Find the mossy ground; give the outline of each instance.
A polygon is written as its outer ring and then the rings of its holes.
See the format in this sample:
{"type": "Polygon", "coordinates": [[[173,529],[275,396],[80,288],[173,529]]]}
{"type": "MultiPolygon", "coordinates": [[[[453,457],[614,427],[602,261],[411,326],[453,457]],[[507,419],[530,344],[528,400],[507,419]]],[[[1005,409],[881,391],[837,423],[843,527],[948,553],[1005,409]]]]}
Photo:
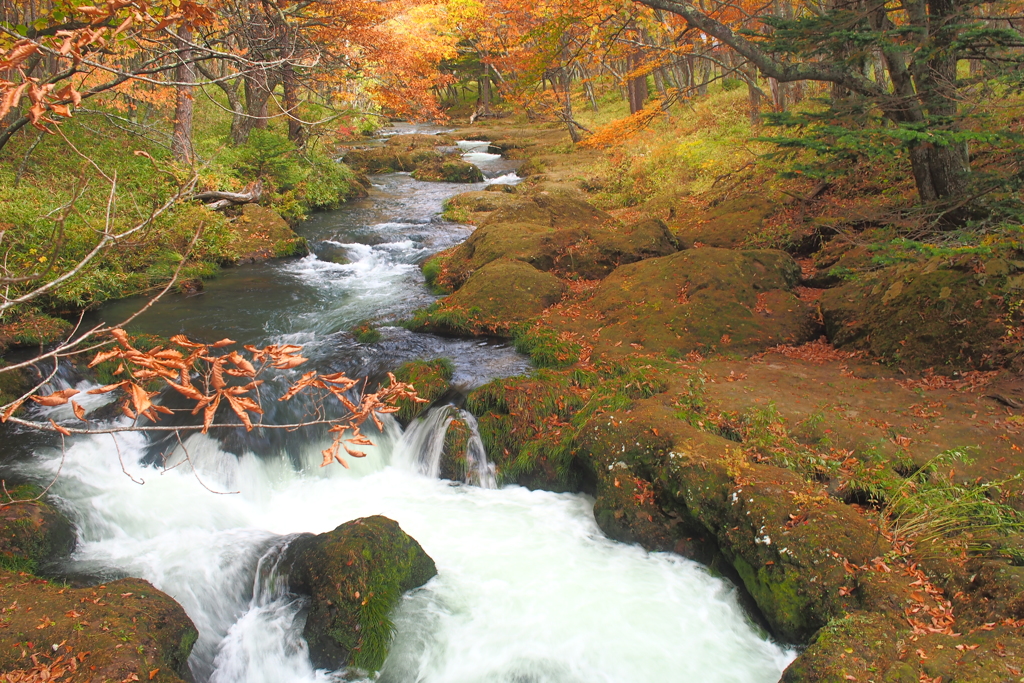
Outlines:
{"type": "MultiPolygon", "coordinates": [[[[878,225],[899,213],[897,191],[858,203],[848,187],[827,191],[825,201],[796,201],[749,185],[764,169],[742,170],[721,189],[703,169],[679,168],[683,188],[655,179],[650,187],[613,180],[612,168],[640,176],[672,156],[577,153],[548,130],[516,135],[497,124],[484,136],[515,139],[532,172],[510,202],[470,194],[455,205],[480,226],[470,242],[438,255],[424,269],[436,287],[455,293],[487,262],[512,257],[566,281],[564,299],[521,327],[489,325],[481,306],[439,304],[417,316],[421,326],[457,334],[512,334],[520,328],[576,348],[554,369],[539,370],[529,377],[498,380],[473,392],[467,401],[502,482],[596,494],[595,517],[611,537],[700,559],[740,583],[777,638],[811,645],[786,674],[786,681],[907,680],[997,680],[1014,675],[1024,622],[1021,559],[1024,382],[1012,371],[1020,357],[1019,242],[1010,230],[986,240],[949,241],[939,246],[898,237],[917,223],[878,225]],[[595,201],[619,227],[653,217],[667,222],[679,246],[587,277],[558,261],[567,250],[546,216],[524,200],[545,193],[595,201]],[[697,340],[648,343],[656,322],[685,328],[691,319],[697,340]],[[762,315],[780,310],[799,314],[771,335],[762,315]],[[987,669],[972,652],[991,652],[1003,642],[1007,661],[987,669]],[[704,316],[685,316],[702,297],[709,301],[704,316]],[[901,526],[912,508],[919,526],[901,526]],[[685,260],[700,262],[690,277],[685,260]],[[999,638],[985,636],[995,623],[999,638]]],[[[808,196],[815,187],[798,183],[785,189],[808,196]]]]}

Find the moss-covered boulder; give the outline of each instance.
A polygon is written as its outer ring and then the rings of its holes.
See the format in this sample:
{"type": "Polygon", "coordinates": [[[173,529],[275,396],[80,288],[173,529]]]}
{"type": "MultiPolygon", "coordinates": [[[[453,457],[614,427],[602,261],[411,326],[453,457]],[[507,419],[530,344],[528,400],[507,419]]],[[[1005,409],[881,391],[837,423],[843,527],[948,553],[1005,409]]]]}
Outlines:
{"type": "Polygon", "coordinates": [[[451,146],[455,144],[454,139],[450,136],[443,134],[436,135],[412,133],[413,134],[402,134],[390,136],[384,144],[388,148],[408,151],[425,148],[432,149],[439,146],[451,146]]]}
{"type": "Polygon", "coordinates": [[[561,192],[541,192],[529,197],[496,195],[482,192],[461,195],[451,201],[453,209],[477,210],[490,212],[466,242],[442,255],[440,269],[445,272],[441,284],[449,290],[458,289],[473,272],[498,259],[512,259],[525,262],[542,271],[549,271],[574,279],[601,279],[622,264],[674,253],[679,246],[665,224],[659,220],[647,220],[632,224],[620,224],[609,215],[571,193],[561,192]]]}
{"type": "Polygon", "coordinates": [[[564,283],[552,274],[540,271],[528,263],[510,259],[500,259],[489,263],[474,273],[460,289],[445,300],[445,305],[472,311],[475,317],[485,322],[492,321],[505,324],[525,321],[535,317],[562,298],[565,287],[564,283]]]}
{"type": "Polygon", "coordinates": [[[38,579],[29,574],[0,571],[0,601],[5,606],[0,614],[0,672],[34,673],[35,677],[17,678],[13,680],[47,680],[43,672],[67,671],[63,680],[76,682],[141,680],[162,683],[180,683],[191,678],[186,663],[199,633],[179,604],[141,579],[124,579],[93,588],[72,588],[38,579]]]}
{"type": "Polygon", "coordinates": [[[13,571],[29,572],[35,574],[45,570],[54,563],[69,556],[75,545],[75,533],[71,522],[57,509],[42,500],[27,500],[39,494],[35,487],[21,486],[10,492],[13,499],[27,501],[0,506],[0,567],[13,571]]]}
{"type": "Polygon", "coordinates": [[[596,335],[594,348],[609,355],[625,355],[633,350],[684,353],[695,350],[744,353],[755,352],[780,343],[802,343],[816,338],[820,330],[811,307],[791,293],[799,277],[799,267],[787,253],[771,250],[735,250],[701,248],[621,266],[603,280],[587,306],[594,313],[560,323],[589,336],[596,335]]]}
{"type": "Polygon", "coordinates": [[[1024,340],[1021,335],[1024,295],[1024,261],[967,255],[953,258],[935,257],[923,263],[916,262],[858,274],[854,280],[825,292],[820,303],[828,337],[837,347],[861,349],[888,362],[919,368],[973,369],[1006,366],[1024,368],[1024,340]]]}
{"type": "Polygon", "coordinates": [[[385,659],[395,629],[389,616],[405,592],[423,585],[437,574],[434,563],[417,542],[405,533],[395,522],[380,515],[347,522],[328,533],[298,537],[289,548],[293,558],[289,580],[292,591],[311,596],[311,604],[304,631],[313,665],[319,668],[337,669],[351,665],[367,671],[379,670],[385,659]]]}
{"type": "MultiPolygon", "coordinates": [[[[445,204],[446,213],[450,213],[461,209],[468,214],[474,214],[487,213],[512,206],[517,202],[518,198],[508,193],[491,191],[487,190],[474,191],[459,194],[447,200],[445,204]]],[[[479,222],[482,218],[474,216],[474,222],[479,222]]]]}
{"type": "Polygon", "coordinates": [[[739,247],[746,243],[749,238],[761,229],[766,218],[776,211],[778,205],[758,195],[745,195],[725,202],[705,213],[684,217],[685,221],[676,229],[676,235],[684,245],[689,246],[698,243],[711,247],[732,248],[739,247]]]}
{"type": "MultiPolygon", "coordinates": [[[[902,683],[905,665],[899,658],[901,653],[900,641],[911,634],[908,629],[897,626],[891,618],[879,613],[865,612],[853,612],[833,619],[816,633],[805,651],[784,672],[781,683],[842,683],[875,680],[891,683],[902,683]]],[[[918,683],[920,679],[914,669],[910,668],[912,678],[906,679],[907,683],[918,683]]]]}
{"type": "Polygon", "coordinates": [[[401,399],[398,404],[400,409],[395,415],[404,424],[408,424],[445,393],[450,387],[450,383],[454,373],[454,366],[448,358],[429,360],[414,360],[403,364],[393,373],[398,381],[412,383],[423,402],[419,402],[408,399],[401,399]]]}
{"type": "Polygon", "coordinates": [[[239,215],[231,222],[232,241],[229,248],[235,255],[234,262],[239,263],[249,263],[275,258],[306,255],[309,251],[306,240],[297,234],[277,212],[254,203],[242,205],[239,215]]]}
{"type": "Polygon", "coordinates": [[[373,174],[414,171],[420,164],[437,163],[446,158],[445,154],[436,150],[432,147],[415,147],[404,148],[393,146],[385,146],[349,151],[343,157],[344,163],[362,173],[373,174]]]}
{"type": "Polygon", "coordinates": [[[476,183],[483,182],[484,178],[481,170],[473,164],[456,157],[446,157],[420,163],[411,175],[416,180],[455,183],[476,183]]]}
{"type": "Polygon", "coordinates": [[[468,470],[468,452],[469,444],[472,434],[467,422],[459,417],[453,417],[446,430],[440,459],[438,477],[454,481],[466,481],[468,470]]]}

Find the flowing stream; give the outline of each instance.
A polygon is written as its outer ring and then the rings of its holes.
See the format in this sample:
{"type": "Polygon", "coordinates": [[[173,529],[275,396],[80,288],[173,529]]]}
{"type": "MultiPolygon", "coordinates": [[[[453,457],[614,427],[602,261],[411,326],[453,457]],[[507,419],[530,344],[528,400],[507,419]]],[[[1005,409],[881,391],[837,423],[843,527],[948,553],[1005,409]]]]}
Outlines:
{"type": "MultiPolygon", "coordinates": [[[[380,514],[393,518],[435,559],[439,576],[404,598],[393,618],[398,631],[379,681],[399,683],[564,683],[680,681],[755,683],[776,681],[794,654],[773,643],[746,619],[731,586],[691,561],[610,541],[597,528],[587,496],[495,487],[493,470],[478,438],[470,440],[471,485],[437,479],[437,461],[445,430],[454,417],[472,418],[453,406],[437,406],[404,431],[390,419],[365,459],[352,460],[352,469],[319,466],[323,437],[289,434],[287,443],[192,436],[184,442],[190,461],[166,472],[148,465],[154,445],[137,433],[118,437],[116,450],[109,435],[70,440],[63,460],[55,449],[43,447],[16,467],[38,478],[62,470],[53,490],[78,525],[80,540],[69,571],[107,579],[130,575],[145,578],[181,602],[201,633],[189,664],[198,683],[282,683],[350,679],[358,673],[313,671],[301,636],[305,601],[289,592],[277,565],[294,533],[321,533],[357,517],[380,514]]],[[[529,372],[529,362],[501,343],[443,339],[385,325],[432,301],[416,265],[429,254],[463,240],[471,230],[437,218],[444,198],[473,187],[413,181],[406,173],[375,177],[372,197],[310,219],[300,230],[315,248],[308,258],[235,268],[196,297],[175,297],[154,307],[139,323],[145,331],[217,339],[227,335],[244,343],[303,343],[315,366],[374,376],[412,358],[451,357],[456,365],[456,383],[467,389],[497,377],[529,372]],[[368,319],[384,322],[382,341],[360,345],[344,330],[368,319]]],[[[508,163],[477,144],[464,143],[463,152],[494,182],[514,182],[508,163]]],[[[106,308],[101,314],[113,322],[132,302],[106,308]]],[[[183,449],[177,446],[170,459],[183,460],[183,449]]]]}

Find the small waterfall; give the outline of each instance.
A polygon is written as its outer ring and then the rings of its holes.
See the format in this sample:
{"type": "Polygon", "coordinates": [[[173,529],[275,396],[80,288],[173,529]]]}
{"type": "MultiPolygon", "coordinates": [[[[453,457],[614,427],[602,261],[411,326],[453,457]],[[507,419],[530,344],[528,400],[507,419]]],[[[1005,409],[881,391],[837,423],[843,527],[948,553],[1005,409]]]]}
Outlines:
{"type": "Polygon", "coordinates": [[[469,430],[469,437],[467,441],[465,453],[467,468],[467,482],[486,489],[496,489],[497,485],[495,465],[489,461],[486,451],[478,430],[478,425],[474,416],[467,411],[459,410],[460,418],[469,430]]]}
{"type": "Polygon", "coordinates": [[[395,449],[395,462],[432,478],[456,479],[482,488],[497,489],[495,465],[489,461],[473,415],[452,405],[434,406],[409,425],[395,449]]]}
{"type": "Polygon", "coordinates": [[[299,534],[283,537],[268,548],[258,561],[253,582],[253,592],[247,610],[229,630],[219,648],[214,661],[210,683],[234,683],[240,681],[256,683],[278,683],[285,680],[296,680],[296,673],[301,672],[308,681],[316,678],[308,659],[308,647],[302,635],[308,599],[291,592],[289,588],[286,561],[290,544],[299,534]]]}

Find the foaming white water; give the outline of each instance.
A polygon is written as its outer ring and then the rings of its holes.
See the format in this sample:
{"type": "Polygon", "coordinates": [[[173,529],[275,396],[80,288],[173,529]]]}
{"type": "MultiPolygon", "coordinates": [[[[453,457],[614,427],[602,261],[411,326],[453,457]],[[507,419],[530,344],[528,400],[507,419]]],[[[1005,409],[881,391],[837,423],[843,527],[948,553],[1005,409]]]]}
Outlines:
{"type": "Polygon", "coordinates": [[[395,446],[392,458],[394,464],[409,470],[416,471],[431,479],[440,478],[441,464],[446,435],[453,421],[458,419],[465,425],[469,432],[465,455],[466,461],[466,483],[487,489],[497,489],[496,471],[493,463],[488,460],[475,417],[467,411],[449,405],[432,408],[410,424],[395,446]]]}
{"type": "MultiPolygon", "coordinates": [[[[324,680],[326,674],[311,669],[301,637],[300,601],[285,592],[260,588],[258,563],[268,564],[284,535],[305,531],[319,533],[358,517],[381,513],[398,521],[437,562],[439,576],[404,600],[394,618],[399,632],[380,680],[439,682],[529,681],[557,683],[604,681],[775,682],[791,656],[759,635],[746,621],[729,586],[687,560],[616,543],[603,538],[592,517],[592,501],[583,496],[530,491],[517,487],[489,490],[428,478],[399,464],[410,460],[397,429],[389,429],[365,459],[351,461],[352,469],[318,467],[322,444],[308,443],[297,466],[283,458],[237,457],[221,452],[213,440],[197,434],[185,441],[191,461],[162,474],[131,460],[145,445],[139,435],[118,437],[129,471],[146,485],[138,485],[122,474],[109,436],[80,439],[71,444],[57,489],[80,528],[81,542],[75,557],[79,570],[143,576],[179,600],[202,632],[191,662],[198,681],[269,683],[324,680]],[[209,489],[240,492],[217,496],[198,483],[197,474],[209,489]]],[[[55,458],[38,460],[52,471],[58,465],[55,458]]]]}
{"type": "Polygon", "coordinates": [[[521,182],[523,179],[514,173],[509,173],[493,178],[485,180],[485,185],[515,185],[521,182]]]}

